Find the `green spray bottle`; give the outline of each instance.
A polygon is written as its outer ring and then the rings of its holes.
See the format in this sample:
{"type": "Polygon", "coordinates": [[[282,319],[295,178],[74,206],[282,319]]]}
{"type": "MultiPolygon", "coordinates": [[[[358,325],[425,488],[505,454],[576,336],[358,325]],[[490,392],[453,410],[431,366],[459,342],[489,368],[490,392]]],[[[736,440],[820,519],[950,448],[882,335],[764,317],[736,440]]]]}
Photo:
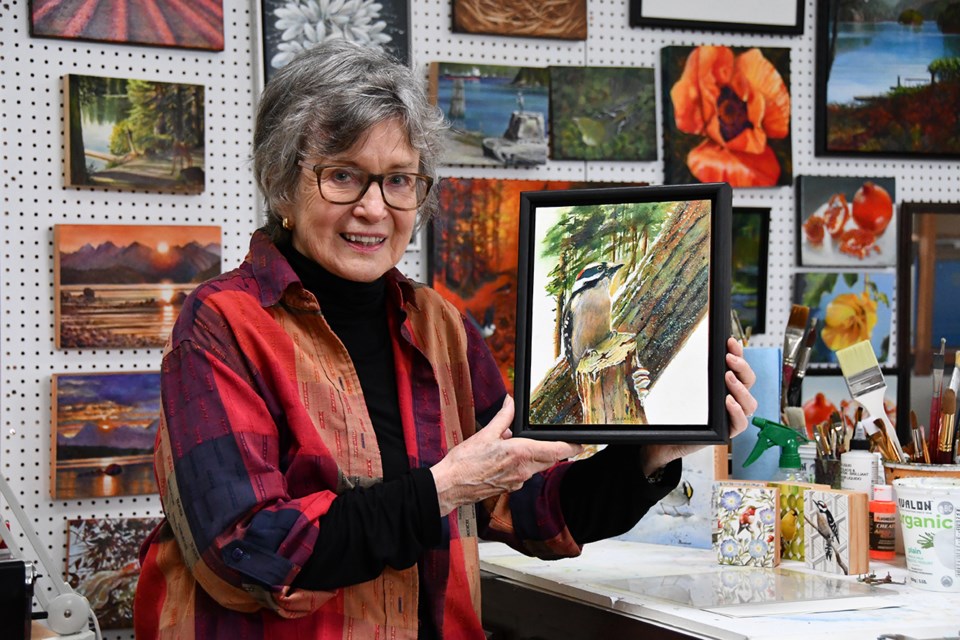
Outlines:
{"type": "Polygon", "coordinates": [[[791,427],[755,416],[752,421],[760,430],[757,443],[743,464],[744,468],[757,460],[766,450],[775,445],[781,447],[778,475],[770,480],[804,482],[806,478],[803,473],[801,461],[798,450],[801,443],[810,441],[791,427]]]}

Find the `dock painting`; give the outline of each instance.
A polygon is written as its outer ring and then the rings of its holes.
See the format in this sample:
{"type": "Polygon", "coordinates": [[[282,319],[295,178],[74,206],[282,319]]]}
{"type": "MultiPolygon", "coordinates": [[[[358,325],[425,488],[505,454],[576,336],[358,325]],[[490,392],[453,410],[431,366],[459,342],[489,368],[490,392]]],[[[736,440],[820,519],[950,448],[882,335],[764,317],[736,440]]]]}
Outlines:
{"type": "Polygon", "coordinates": [[[201,193],[204,189],[204,131],[205,125],[204,86],[69,74],[64,79],[66,100],[66,168],[65,185],[69,187],[95,187],[124,190],[170,191],[180,193],[201,193]]]}

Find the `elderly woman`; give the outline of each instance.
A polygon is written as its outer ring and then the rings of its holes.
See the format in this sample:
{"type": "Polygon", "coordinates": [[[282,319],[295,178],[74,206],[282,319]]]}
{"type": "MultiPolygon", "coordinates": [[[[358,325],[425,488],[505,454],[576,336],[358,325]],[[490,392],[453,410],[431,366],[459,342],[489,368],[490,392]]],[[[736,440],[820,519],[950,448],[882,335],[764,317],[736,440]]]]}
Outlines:
{"type": "MultiPolygon", "coordinates": [[[[184,304],[162,363],[162,418],[156,453],[156,472],[166,519],[144,544],[135,611],[137,638],[481,638],[477,537],[501,540],[525,552],[551,558],[577,555],[585,543],[626,531],[679,481],[681,457],[695,446],[612,446],[586,461],[560,462],[580,452],[580,446],[510,437],[513,409],[494,360],[476,329],[434,291],[404,277],[396,268],[415,229],[436,209],[435,167],[444,125],[410,70],[377,52],[338,40],[306,52],[278,72],[261,97],[254,141],[255,173],[266,203],[267,223],[255,233],[243,265],[198,287],[184,304]]],[[[741,431],[756,404],[748,390],[755,378],[736,343],[730,343],[727,406],[734,433],[741,431]]]]}

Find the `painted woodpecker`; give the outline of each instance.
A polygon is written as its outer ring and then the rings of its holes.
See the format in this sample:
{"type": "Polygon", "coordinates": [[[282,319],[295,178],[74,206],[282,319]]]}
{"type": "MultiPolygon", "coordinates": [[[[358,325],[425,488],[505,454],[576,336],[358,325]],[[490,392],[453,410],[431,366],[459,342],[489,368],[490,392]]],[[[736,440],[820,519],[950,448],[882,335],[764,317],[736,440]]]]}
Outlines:
{"type": "Polygon", "coordinates": [[[834,548],[833,549],[834,540],[839,544],[839,528],[832,514],[824,501],[818,500],[813,501],[818,510],[816,524],[816,528],[821,537],[823,537],[826,543],[826,549],[825,553],[827,560],[831,559],[834,548]]]}
{"type": "Polygon", "coordinates": [[[611,313],[612,301],[610,287],[613,276],[623,265],[618,263],[598,262],[586,266],[577,276],[563,314],[562,323],[562,337],[565,355],[571,368],[571,372],[575,374],[580,361],[587,352],[595,349],[611,332],[611,313]]]}

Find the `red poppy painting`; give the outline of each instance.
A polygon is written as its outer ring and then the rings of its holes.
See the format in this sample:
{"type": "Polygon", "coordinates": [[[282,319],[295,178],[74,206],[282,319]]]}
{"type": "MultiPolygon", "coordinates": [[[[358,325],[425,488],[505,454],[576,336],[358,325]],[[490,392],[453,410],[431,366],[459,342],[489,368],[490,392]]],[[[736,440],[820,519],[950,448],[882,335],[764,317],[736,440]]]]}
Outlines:
{"type": "Polygon", "coordinates": [[[705,45],[697,47],[673,46],[662,49],[665,183],[670,184],[697,182],[726,182],[735,187],[770,187],[792,183],[790,91],[789,86],[789,50],[784,48],[744,48],[705,45]]]}

